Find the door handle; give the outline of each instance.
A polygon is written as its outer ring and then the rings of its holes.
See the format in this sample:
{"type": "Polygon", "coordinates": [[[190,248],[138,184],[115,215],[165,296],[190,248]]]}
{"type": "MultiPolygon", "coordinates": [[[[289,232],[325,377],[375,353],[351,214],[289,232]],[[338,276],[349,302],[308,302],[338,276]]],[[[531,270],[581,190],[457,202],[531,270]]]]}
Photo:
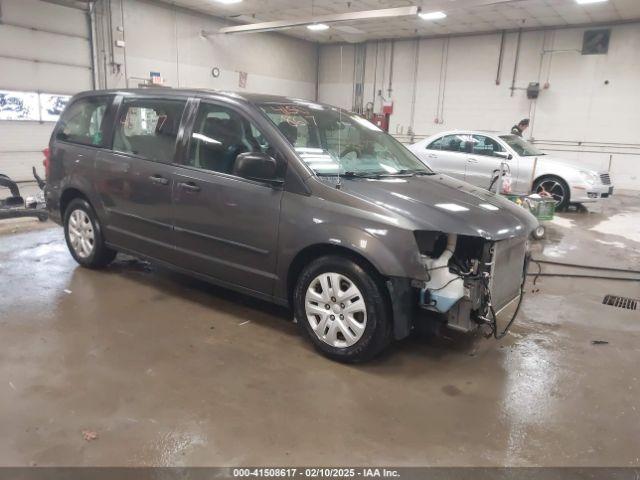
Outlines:
{"type": "Polygon", "coordinates": [[[435,154],[428,154],[428,158],[437,158],[439,157],[435,154]]]}
{"type": "Polygon", "coordinates": [[[187,191],[196,193],[200,191],[200,187],[194,183],[192,182],[180,182],[182,183],[178,183],[178,186],[187,191]]]}
{"type": "Polygon", "coordinates": [[[154,175],[149,177],[149,179],[154,183],[160,185],[168,185],[169,181],[168,179],[163,177],[159,175],[154,175]]]}
{"type": "Polygon", "coordinates": [[[477,163],[480,161],[477,159],[472,157],[468,157],[467,160],[468,163],[477,163]]]}

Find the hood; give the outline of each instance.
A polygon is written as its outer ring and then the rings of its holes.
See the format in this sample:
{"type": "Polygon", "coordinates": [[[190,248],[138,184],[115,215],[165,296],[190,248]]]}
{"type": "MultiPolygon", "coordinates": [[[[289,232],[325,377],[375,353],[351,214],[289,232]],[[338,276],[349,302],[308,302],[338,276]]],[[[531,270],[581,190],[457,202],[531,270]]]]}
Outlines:
{"type": "Polygon", "coordinates": [[[538,225],[538,221],[526,210],[509,201],[490,192],[441,174],[427,176],[395,177],[376,179],[349,178],[342,181],[341,191],[373,203],[411,221],[420,229],[480,237],[495,240],[527,235],[538,225]]]}

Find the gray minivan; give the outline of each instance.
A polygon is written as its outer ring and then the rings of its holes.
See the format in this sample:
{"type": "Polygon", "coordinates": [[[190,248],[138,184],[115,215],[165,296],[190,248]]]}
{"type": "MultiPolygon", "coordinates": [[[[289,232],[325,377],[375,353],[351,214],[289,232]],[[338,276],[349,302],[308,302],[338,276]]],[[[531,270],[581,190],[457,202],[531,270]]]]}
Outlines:
{"type": "Polygon", "coordinates": [[[470,332],[485,324],[497,336],[496,314],[522,294],[528,236],[538,223],[527,211],[489,192],[429,170],[404,146],[363,118],[332,106],[292,98],[202,90],[140,89],[83,92],[72,98],[55,128],[45,153],[47,206],[52,218],[63,226],[69,250],[79,265],[92,268],[106,267],[120,251],[158,262],[217,284],[293,308],[295,318],[314,345],[328,357],[343,361],[361,361],[373,357],[393,340],[405,337],[419,322],[470,332]]]}

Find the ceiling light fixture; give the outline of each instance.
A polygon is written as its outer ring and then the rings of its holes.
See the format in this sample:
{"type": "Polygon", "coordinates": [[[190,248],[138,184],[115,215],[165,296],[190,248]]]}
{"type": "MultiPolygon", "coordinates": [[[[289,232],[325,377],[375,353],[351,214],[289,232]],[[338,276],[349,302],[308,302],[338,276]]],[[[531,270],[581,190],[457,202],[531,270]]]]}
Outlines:
{"type": "Polygon", "coordinates": [[[307,28],[310,30],[315,31],[321,31],[326,30],[330,28],[328,25],[321,23],[316,23],[308,25],[307,24],[307,28]]]}
{"type": "Polygon", "coordinates": [[[592,4],[599,3],[603,3],[609,0],[576,0],[576,4],[577,3],[581,5],[592,4]]]}
{"type": "Polygon", "coordinates": [[[427,20],[432,20],[443,19],[447,17],[447,16],[444,12],[438,11],[435,11],[431,12],[419,13],[419,15],[422,19],[427,20]]]}
{"type": "Polygon", "coordinates": [[[244,0],[214,0],[219,3],[228,5],[242,2],[244,0]]]}
{"type": "MultiPolygon", "coordinates": [[[[354,22],[368,20],[400,17],[405,16],[416,16],[419,12],[419,7],[415,6],[399,7],[361,11],[329,14],[305,18],[301,18],[254,23],[224,27],[214,32],[204,32],[203,35],[208,36],[218,34],[230,34],[255,33],[282,30],[297,27],[307,26],[315,24],[323,24],[327,25],[342,22],[354,22]]],[[[503,0],[492,0],[495,1],[505,1],[503,0]]]]}

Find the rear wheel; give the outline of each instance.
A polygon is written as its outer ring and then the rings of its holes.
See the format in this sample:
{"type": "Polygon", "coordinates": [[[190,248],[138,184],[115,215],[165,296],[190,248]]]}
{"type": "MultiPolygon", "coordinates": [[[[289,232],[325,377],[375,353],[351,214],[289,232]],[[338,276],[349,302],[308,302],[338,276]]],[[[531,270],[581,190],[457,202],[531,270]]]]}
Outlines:
{"type": "Polygon", "coordinates": [[[303,270],[296,285],[294,293],[294,307],[297,320],[306,335],[323,354],[332,359],[344,362],[356,362],[368,360],[383,350],[391,342],[391,315],[383,284],[374,272],[370,272],[357,263],[345,257],[330,255],[316,259],[303,270]]]}
{"type": "Polygon", "coordinates": [[[547,194],[554,198],[556,202],[556,210],[563,210],[569,205],[570,197],[570,191],[568,186],[565,181],[558,177],[554,176],[548,176],[536,180],[534,184],[533,191],[534,192],[542,195],[547,194]]]}
{"type": "Polygon", "coordinates": [[[71,254],[80,265],[90,268],[102,268],[109,264],[115,257],[117,252],[107,247],[104,242],[100,225],[91,205],[85,200],[81,198],[76,198],[70,202],[65,211],[64,224],[65,238],[71,254]]]}

